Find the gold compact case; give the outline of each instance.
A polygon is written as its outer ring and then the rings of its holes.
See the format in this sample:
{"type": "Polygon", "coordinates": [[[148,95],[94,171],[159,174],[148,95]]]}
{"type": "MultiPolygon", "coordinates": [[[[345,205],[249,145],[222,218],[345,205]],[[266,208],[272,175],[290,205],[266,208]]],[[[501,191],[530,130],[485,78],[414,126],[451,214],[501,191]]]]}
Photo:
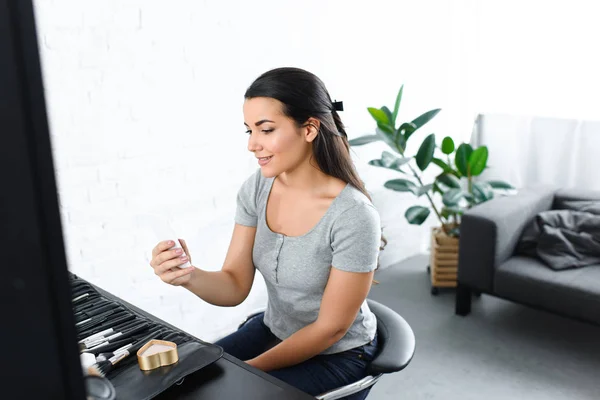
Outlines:
{"type": "Polygon", "coordinates": [[[177,344],[173,342],[153,339],[148,342],[138,350],[137,355],[139,367],[142,370],[146,371],[173,364],[178,362],[178,357],[177,344]]]}

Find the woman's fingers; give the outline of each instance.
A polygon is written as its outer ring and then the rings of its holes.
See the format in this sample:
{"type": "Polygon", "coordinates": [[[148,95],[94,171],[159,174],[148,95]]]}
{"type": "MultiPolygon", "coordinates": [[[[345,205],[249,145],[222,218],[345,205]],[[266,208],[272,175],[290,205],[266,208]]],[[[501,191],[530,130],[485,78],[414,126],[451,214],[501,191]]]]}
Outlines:
{"type": "Polygon", "coordinates": [[[187,257],[178,257],[166,261],[162,263],[155,268],[155,272],[157,275],[161,275],[170,270],[170,269],[177,268],[181,265],[185,264],[188,260],[187,257]]]}
{"type": "Polygon", "coordinates": [[[184,250],[175,248],[175,249],[164,251],[156,256],[153,260],[153,267],[158,266],[162,264],[167,261],[174,259],[183,255],[183,251],[184,250]]]}
{"type": "Polygon", "coordinates": [[[153,269],[155,274],[159,276],[161,280],[168,284],[177,285],[184,283],[190,279],[189,275],[194,270],[193,266],[186,268],[178,268],[182,265],[191,260],[189,256],[187,245],[183,239],[178,239],[182,248],[173,248],[175,243],[170,240],[159,242],[152,251],[152,258],[150,265],[153,269]]]}
{"type": "Polygon", "coordinates": [[[160,242],[153,248],[152,253],[153,258],[154,258],[161,253],[169,249],[174,246],[174,245],[173,241],[169,240],[165,241],[160,242]]]}
{"type": "Polygon", "coordinates": [[[171,284],[177,279],[190,274],[194,271],[194,267],[189,267],[184,269],[180,269],[170,270],[161,275],[161,279],[166,283],[171,284]]]}
{"type": "Polygon", "coordinates": [[[192,259],[186,243],[184,239],[178,239],[186,255],[187,255],[191,264],[192,260],[192,259]]]}

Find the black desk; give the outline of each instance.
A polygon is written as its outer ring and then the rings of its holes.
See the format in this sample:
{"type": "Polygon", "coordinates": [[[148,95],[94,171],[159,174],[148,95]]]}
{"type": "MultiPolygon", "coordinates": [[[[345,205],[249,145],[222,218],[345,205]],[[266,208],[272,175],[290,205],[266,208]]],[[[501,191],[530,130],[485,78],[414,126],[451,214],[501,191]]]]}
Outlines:
{"type": "MultiPolygon", "coordinates": [[[[223,357],[216,362],[186,377],[180,386],[175,385],[154,399],[158,400],[177,399],[212,400],[234,400],[238,399],[253,400],[283,399],[288,400],[307,400],[315,398],[261,371],[224,352],[223,357]]],[[[94,285],[100,293],[110,299],[123,304],[140,314],[156,322],[180,331],[181,330],[125,301],[94,285]]]]}

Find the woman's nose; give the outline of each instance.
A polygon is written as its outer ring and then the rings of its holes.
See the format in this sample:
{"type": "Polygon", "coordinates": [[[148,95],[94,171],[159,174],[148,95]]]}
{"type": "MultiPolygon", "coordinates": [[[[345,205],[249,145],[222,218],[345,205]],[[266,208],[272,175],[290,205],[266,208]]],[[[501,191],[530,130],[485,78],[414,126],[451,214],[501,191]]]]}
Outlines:
{"type": "Polygon", "coordinates": [[[257,135],[256,135],[252,133],[249,135],[248,144],[248,150],[252,152],[255,152],[261,149],[261,146],[258,140],[257,139],[257,135]]]}

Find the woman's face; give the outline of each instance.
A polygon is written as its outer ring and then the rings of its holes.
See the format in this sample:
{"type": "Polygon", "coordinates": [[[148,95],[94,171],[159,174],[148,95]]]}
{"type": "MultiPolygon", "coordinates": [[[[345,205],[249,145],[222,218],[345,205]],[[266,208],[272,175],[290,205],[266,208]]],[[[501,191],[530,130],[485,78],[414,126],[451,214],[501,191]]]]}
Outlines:
{"type": "Polygon", "coordinates": [[[298,127],[294,120],[284,115],[282,111],[283,104],[275,99],[263,97],[257,97],[245,100],[243,108],[244,122],[249,135],[248,144],[248,150],[253,152],[259,163],[263,176],[268,177],[273,177],[285,172],[290,172],[309,159],[312,151],[311,143],[315,136],[311,133],[314,129],[310,126],[298,127]]]}

